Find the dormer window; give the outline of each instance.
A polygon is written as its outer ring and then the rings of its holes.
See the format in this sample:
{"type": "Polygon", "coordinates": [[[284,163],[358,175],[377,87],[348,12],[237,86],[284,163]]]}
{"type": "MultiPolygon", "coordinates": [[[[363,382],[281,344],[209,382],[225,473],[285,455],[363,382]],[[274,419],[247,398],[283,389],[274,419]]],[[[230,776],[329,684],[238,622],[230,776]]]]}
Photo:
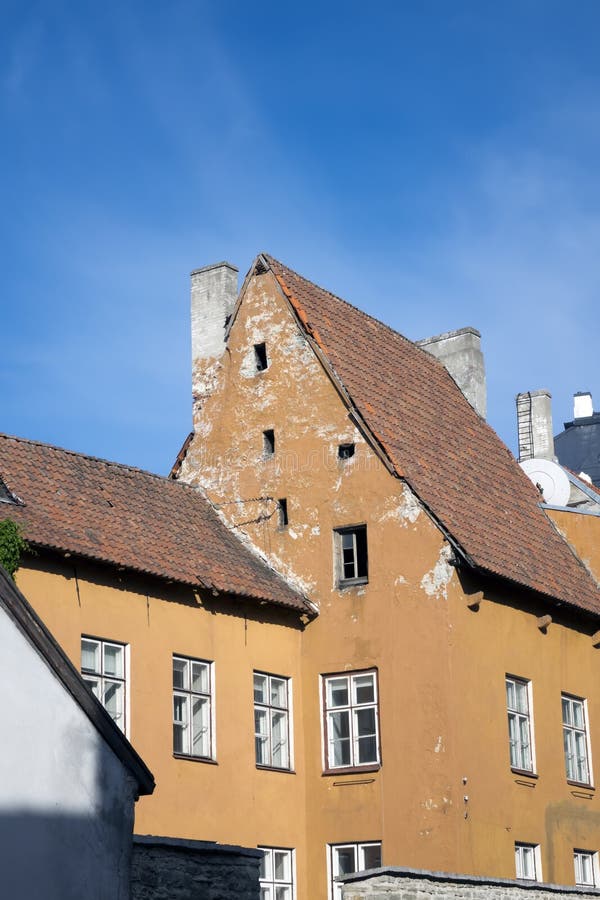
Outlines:
{"type": "Polygon", "coordinates": [[[0,503],[4,503],[17,504],[17,500],[0,477],[0,503]]]}
{"type": "Polygon", "coordinates": [[[338,458],[341,460],[347,460],[353,457],[355,453],[355,443],[346,443],[338,445],[338,458]]]}
{"type": "Polygon", "coordinates": [[[264,343],[255,344],[254,347],[256,371],[261,372],[268,368],[268,361],[266,348],[266,344],[264,343]]]}

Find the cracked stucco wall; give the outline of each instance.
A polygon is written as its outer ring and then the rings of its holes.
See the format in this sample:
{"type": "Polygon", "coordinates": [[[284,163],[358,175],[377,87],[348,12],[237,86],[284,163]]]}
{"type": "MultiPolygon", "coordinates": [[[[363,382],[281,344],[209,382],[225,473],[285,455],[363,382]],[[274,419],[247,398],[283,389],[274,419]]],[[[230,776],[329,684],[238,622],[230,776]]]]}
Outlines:
{"type": "Polygon", "coordinates": [[[325,847],[329,843],[382,839],[385,863],[510,877],[514,871],[514,839],[541,843],[547,877],[562,883],[572,878],[572,847],[600,846],[600,811],[597,798],[577,798],[565,789],[558,697],[565,688],[589,699],[591,721],[600,723],[600,702],[595,701],[600,659],[582,631],[557,624],[541,634],[535,619],[545,611],[544,603],[512,586],[486,586],[486,599],[476,611],[470,608],[447,542],[406,482],[392,476],[348,416],[348,411],[301,330],[271,274],[249,279],[212,394],[206,401],[180,476],[203,487],[222,515],[273,566],[305,591],[320,611],[301,636],[302,739],[305,753],[306,853],[298,863],[299,900],[326,897],[325,847]],[[374,772],[323,776],[321,675],[375,668],[378,674],[382,767],[374,772]],[[524,783],[509,767],[505,685],[507,671],[532,680],[535,686],[537,749],[544,776],[524,783]],[[369,583],[341,590],[336,584],[334,529],[357,524],[368,526],[369,583]],[[266,342],[269,368],[258,374],[253,366],[252,345],[266,342]],[[277,516],[277,499],[287,498],[290,525],[281,529],[277,516]],[[264,458],[262,433],[274,429],[275,454],[264,458]],[[353,442],[357,450],[351,460],[338,460],[338,444],[353,442]]]}

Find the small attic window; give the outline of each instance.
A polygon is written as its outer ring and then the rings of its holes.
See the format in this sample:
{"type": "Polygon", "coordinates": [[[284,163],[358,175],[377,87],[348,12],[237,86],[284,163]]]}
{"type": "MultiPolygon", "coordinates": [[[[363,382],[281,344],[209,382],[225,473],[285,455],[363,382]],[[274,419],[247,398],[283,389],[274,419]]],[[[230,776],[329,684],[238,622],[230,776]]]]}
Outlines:
{"type": "Polygon", "coordinates": [[[1,478],[0,480],[0,502],[7,503],[16,504],[17,501],[1,478]]]}
{"type": "Polygon", "coordinates": [[[275,435],[273,429],[268,429],[263,432],[263,455],[265,458],[272,457],[275,452],[275,435]]]}
{"type": "Polygon", "coordinates": [[[355,453],[355,443],[347,443],[345,444],[340,444],[338,447],[338,458],[341,460],[347,460],[353,457],[355,453]]]}
{"type": "Polygon", "coordinates": [[[266,344],[264,343],[255,344],[254,347],[256,370],[258,372],[262,372],[268,368],[268,361],[266,348],[266,344]]]}
{"type": "Polygon", "coordinates": [[[278,516],[278,524],[279,528],[285,528],[288,524],[288,513],[287,498],[281,498],[277,501],[278,509],[277,508],[278,516]]]}

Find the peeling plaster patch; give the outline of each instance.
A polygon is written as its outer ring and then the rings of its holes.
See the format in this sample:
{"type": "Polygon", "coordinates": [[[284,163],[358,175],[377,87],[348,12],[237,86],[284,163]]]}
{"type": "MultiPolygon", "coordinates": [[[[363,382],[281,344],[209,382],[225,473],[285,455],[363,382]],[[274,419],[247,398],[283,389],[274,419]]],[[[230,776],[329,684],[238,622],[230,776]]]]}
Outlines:
{"type": "Polygon", "coordinates": [[[438,736],[435,747],[434,746],[434,751],[436,754],[445,751],[443,740],[443,736],[438,736]]]}
{"type": "Polygon", "coordinates": [[[220,360],[216,360],[211,364],[207,365],[204,360],[199,360],[194,363],[192,374],[192,391],[195,403],[200,403],[200,406],[217,388],[219,383],[222,366],[220,360]]]}
{"type": "Polygon", "coordinates": [[[421,505],[416,497],[409,488],[405,486],[403,492],[403,496],[401,500],[393,506],[389,508],[383,513],[379,519],[380,523],[391,520],[395,520],[399,521],[402,527],[407,527],[409,523],[414,524],[418,518],[422,511],[421,505]]]}
{"type": "Polygon", "coordinates": [[[437,562],[433,568],[422,577],[421,582],[421,586],[428,596],[434,596],[439,599],[441,595],[447,600],[447,586],[451,579],[453,574],[453,567],[449,564],[449,560],[451,553],[451,547],[446,543],[442,548],[437,562]]]}
{"type": "Polygon", "coordinates": [[[407,582],[406,578],[402,575],[400,575],[396,578],[395,583],[395,585],[406,584],[407,582]]]}
{"type": "Polygon", "coordinates": [[[290,537],[294,540],[298,540],[296,539],[300,536],[293,530],[294,529],[288,528],[288,533],[290,537]]]}
{"type": "Polygon", "coordinates": [[[311,536],[319,536],[320,534],[320,528],[319,526],[315,526],[311,528],[311,536]]]}

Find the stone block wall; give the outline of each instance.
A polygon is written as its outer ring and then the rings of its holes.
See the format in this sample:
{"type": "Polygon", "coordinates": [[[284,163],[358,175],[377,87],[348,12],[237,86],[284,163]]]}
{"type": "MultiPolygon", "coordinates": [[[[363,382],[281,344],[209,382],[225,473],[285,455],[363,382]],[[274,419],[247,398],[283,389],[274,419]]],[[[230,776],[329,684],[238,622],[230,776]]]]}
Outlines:
{"type": "Polygon", "coordinates": [[[502,879],[493,879],[474,876],[466,876],[399,868],[384,868],[345,877],[343,888],[343,900],[420,900],[557,900],[560,896],[574,900],[599,899],[600,891],[577,887],[570,887],[502,879]]]}
{"type": "Polygon", "coordinates": [[[202,841],[191,841],[150,836],[134,836],[131,879],[131,900],[259,900],[259,867],[262,854],[259,850],[202,841]]]}

